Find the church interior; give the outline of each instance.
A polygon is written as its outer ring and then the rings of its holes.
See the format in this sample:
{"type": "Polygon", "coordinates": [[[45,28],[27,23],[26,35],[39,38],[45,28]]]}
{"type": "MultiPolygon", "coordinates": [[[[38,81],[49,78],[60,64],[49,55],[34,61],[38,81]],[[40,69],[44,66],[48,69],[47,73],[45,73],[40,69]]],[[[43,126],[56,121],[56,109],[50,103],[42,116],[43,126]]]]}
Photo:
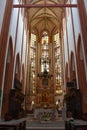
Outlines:
{"type": "MultiPolygon", "coordinates": [[[[67,119],[70,118],[77,120],[83,120],[87,121],[87,48],[87,0],[0,0],[0,121],[8,121],[21,119],[27,117],[28,119],[28,123],[32,126],[29,121],[30,117],[33,121],[40,121],[45,122],[51,121],[52,123],[47,123],[51,126],[53,122],[55,124],[56,121],[62,121],[66,122],[67,119]]],[[[6,130],[10,129],[6,123],[0,123],[0,129],[4,128],[6,130]]],[[[25,130],[25,126],[24,124],[18,129],[25,130]]],[[[75,130],[67,127],[66,125],[63,129],[70,130],[75,130]]],[[[83,130],[87,130],[87,122],[85,128],[79,129],[83,130]]],[[[57,126],[61,126],[59,122],[56,122],[57,126]]],[[[14,128],[11,122],[11,127],[14,128]]],[[[17,127],[18,124],[15,123],[17,127]]],[[[41,129],[45,129],[45,127],[41,129]]]]}

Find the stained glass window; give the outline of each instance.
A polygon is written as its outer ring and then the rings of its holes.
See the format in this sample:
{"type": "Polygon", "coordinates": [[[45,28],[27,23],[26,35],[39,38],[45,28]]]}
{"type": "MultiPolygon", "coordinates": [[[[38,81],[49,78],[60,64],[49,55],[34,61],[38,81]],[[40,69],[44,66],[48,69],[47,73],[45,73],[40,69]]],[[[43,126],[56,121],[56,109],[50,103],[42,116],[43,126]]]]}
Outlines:
{"type": "MultiPolygon", "coordinates": [[[[59,90],[62,90],[61,87],[62,89],[62,74],[61,61],[61,47],[60,43],[61,45],[60,41],[59,34],[58,32],[55,36],[54,34],[54,51],[55,63],[54,68],[55,72],[55,76],[54,79],[55,77],[55,81],[56,91],[58,95],[59,93],[58,94],[59,90]]],[[[63,91],[61,91],[61,92],[62,92],[63,91]]]]}
{"type": "Polygon", "coordinates": [[[35,82],[36,73],[36,69],[35,71],[36,65],[36,35],[32,34],[31,33],[31,37],[30,48],[30,79],[31,93],[34,94],[35,94],[35,84],[36,80],[35,82]]]}
{"type": "Polygon", "coordinates": [[[49,71],[49,59],[48,61],[49,57],[49,37],[47,32],[43,32],[41,46],[41,53],[42,51],[41,56],[41,72],[45,71],[44,70],[44,65],[43,61],[46,60],[46,66],[48,73],[49,71]]]}

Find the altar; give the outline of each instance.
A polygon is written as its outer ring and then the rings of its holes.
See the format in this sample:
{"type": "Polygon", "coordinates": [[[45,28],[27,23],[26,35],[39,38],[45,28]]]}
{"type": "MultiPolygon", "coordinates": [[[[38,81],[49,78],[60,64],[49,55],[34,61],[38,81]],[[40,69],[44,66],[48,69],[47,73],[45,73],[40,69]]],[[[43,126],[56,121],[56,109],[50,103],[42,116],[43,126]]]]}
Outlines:
{"type": "Polygon", "coordinates": [[[34,114],[34,118],[39,120],[46,121],[47,121],[55,119],[56,113],[55,114],[55,109],[46,108],[48,109],[42,108],[37,108],[39,109],[35,109],[34,114]]]}

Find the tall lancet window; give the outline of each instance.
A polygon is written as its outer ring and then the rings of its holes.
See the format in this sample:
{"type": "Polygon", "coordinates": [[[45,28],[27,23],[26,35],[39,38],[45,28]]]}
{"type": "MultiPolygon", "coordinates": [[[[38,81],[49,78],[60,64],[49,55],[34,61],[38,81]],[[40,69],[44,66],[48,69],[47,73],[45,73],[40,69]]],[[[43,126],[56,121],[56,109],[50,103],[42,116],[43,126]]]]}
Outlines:
{"type": "Polygon", "coordinates": [[[58,32],[55,36],[54,34],[54,51],[55,63],[54,61],[55,66],[54,64],[55,78],[54,76],[55,80],[56,92],[57,96],[58,95],[62,94],[62,69],[61,65],[62,67],[61,56],[61,46],[59,34],[58,32]]]}
{"type": "Polygon", "coordinates": [[[49,37],[47,32],[43,32],[41,46],[41,72],[44,72],[45,66],[48,73],[49,71],[49,37]],[[45,60],[45,64],[44,62],[45,60]]]}
{"type": "Polygon", "coordinates": [[[31,86],[30,91],[31,95],[34,95],[36,92],[36,85],[35,87],[36,79],[36,68],[35,70],[36,66],[36,35],[32,34],[31,35],[30,49],[30,88],[31,86]]]}

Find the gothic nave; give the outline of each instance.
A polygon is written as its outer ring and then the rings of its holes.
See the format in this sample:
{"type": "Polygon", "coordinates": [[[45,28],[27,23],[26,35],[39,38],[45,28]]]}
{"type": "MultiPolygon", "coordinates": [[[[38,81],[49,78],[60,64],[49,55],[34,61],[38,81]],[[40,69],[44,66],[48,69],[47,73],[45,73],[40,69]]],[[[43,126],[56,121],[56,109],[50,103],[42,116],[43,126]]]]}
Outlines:
{"type": "MultiPolygon", "coordinates": [[[[47,125],[48,129],[51,129],[52,125],[53,124],[58,127],[54,129],[65,129],[64,124],[65,121],[70,118],[77,120],[87,120],[87,44],[87,0],[0,0],[0,120],[3,121],[11,120],[15,119],[15,120],[23,118],[28,117],[27,127],[30,123],[30,130],[32,126],[34,121],[51,121],[53,122],[47,125]],[[63,127],[60,128],[61,121],[63,127]],[[60,122],[55,122],[59,120],[60,122]],[[30,122],[32,119],[32,123],[30,122]]],[[[42,124],[43,129],[45,129],[44,124],[42,124]]],[[[0,124],[0,130],[2,127],[0,124]]],[[[86,127],[87,130],[87,124],[86,127]]]]}

